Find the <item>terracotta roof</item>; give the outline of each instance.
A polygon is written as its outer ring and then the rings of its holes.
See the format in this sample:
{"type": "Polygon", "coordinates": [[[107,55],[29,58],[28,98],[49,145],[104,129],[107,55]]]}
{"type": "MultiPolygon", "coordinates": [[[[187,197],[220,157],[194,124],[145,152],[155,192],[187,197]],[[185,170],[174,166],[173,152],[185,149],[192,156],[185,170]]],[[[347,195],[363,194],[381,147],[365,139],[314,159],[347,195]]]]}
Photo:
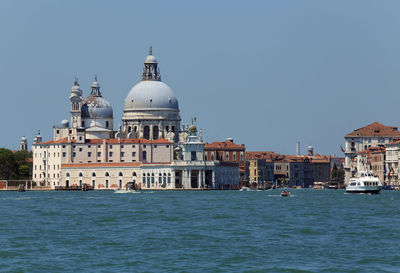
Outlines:
{"type": "Polygon", "coordinates": [[[250,152],[246,152],[246,158],[247,160],[252,159],[270,159],[275,157],[278,156],[275,152],[271,151],[252,151],[250,152]]]}
{"type": "MultiPolygon", "coordinates": [[[[109,144],[116,144],[121,143],[134,144],[132,143],[139,144],[141,143],[146,144],[172,144],[174,143],[161,138],[156,140],[138,139],[106,139],[106,143],[109,144]]],[[[37,144],[67,144],[68,142],[68,138],[62,138],[64,139],[56,140],[58,141],[52,140],[48,141],[39,143],[37,144]]],[[[85,143],[92,144],[99,144],[103,143],[104,139],[86,139],[85,143]]],[[[71,143],[76,143],[76,140],[71,140],[71,143]]]]}
{"type": "Polygon", "coordinates": [[[238,150],[236,149],[244,150],[245,148],[244,144],[240,145],[234,143],[230,141],[225,141],[223,142],[218,142],[206,143],[204,147],[205,150],[210,149],[208,150],[215,149],[221,149],[228,150],[226,149],[238,150]]]}
{"type": "Polygon", "coordinates": [[[365,150],[360,151],[356,154],[361,155],[366,154],[379,153],[383,153],[387,150],[386,149],[385,147],[371,147],[365,150]]]}
{"type": "Polygon", "coordinates": [[[398,137],[400,136],[400,132],[398,131],[398,127],[392,126],[386,126],[380,123],[376,122],[373,123],[368,125],[364,127],[357,129],[350,133],[345,136],[348,137],[398,137]]]}

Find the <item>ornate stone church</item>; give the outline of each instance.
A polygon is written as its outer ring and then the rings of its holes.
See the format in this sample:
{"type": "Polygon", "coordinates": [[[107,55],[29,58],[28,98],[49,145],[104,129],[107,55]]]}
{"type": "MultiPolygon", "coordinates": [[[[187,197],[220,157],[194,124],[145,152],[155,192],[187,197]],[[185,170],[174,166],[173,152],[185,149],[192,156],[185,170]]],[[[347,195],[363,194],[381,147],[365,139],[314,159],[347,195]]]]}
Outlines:
{"type": "Polygon", "coordinates": [[[205,160],[202,132],[198,132],[193,120],[191,126],[185,125],[181,126],[178,101],[174,93],[168,85],[162,82],[157,60],[153,55],[151,46],[149,55],[145,58],[141,81],[132,87],[125,99],[122,121],[115,130],[113,122],[113,107],[103,96],[96,75],[91,85],[91,92],[87,98],[83,98],[83,92],[76,78],[70,93],[70,121],[64,119],[59,126],[54,126],[53,140],[43,142],[40,134],[35,138],[32,150],[34,163],[33,180],[43,186],[55,188],[60,187],[81,187],[85,184],[94,189],[104,189],[123,188],[130,182],[143,189],[170,189],[181,188],[185,189],[214,188],[237,188],[239,183],[239,169],[236,163],[213,160],[205,160]]]}

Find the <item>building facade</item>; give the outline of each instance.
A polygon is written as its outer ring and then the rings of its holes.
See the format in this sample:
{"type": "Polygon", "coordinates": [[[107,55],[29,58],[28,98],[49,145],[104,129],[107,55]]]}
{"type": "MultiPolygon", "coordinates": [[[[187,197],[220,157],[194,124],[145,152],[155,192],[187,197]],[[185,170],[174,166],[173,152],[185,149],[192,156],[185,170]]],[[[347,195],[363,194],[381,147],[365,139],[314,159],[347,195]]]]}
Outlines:
{"type": "Polygon", "coordinates": [[[344,166],[345,172],[345,183],[346,185],[353,174],[354,174],[351,169],[351,163],[353,158],[356,157],[359,152],[367,149],[373,147],[382,147],[391,142],[397,138],[400,138],[400,132],[398,131],[398,127],[392,126],[386,126],[377,122],[375,122],[364,127],[357,129],[350,133],[345,136],[345,147],[344,151],[345,155],[345,162],[344,166]]]}

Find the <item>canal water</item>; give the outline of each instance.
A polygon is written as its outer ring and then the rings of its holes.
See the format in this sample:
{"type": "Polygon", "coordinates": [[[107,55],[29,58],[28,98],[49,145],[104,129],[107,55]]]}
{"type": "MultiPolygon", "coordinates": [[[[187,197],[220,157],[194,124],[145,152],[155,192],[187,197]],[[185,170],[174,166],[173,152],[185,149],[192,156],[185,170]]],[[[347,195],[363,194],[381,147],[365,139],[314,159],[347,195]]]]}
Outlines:
{"type": "Polygon", "coordinates": [[[377,195],[346,195],[343,190],[322,190],[300,189],[292,191],[292,197],[279,197],[280,190],[242,192],[238,191],[161,191],[120,194],[109,192],[0,192],[0,271],[25,272],[331,272],[400,272],[400,192],[384,191],[377,195]]]}

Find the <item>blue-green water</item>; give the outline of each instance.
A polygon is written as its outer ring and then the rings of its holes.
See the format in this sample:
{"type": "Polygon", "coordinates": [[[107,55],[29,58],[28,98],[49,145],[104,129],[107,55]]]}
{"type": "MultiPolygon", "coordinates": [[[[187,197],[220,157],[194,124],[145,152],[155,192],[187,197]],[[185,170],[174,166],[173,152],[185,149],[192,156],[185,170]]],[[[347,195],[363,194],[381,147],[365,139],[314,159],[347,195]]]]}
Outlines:
{"type": "Polygon", "coordinates": [[[340,190],[293,190],[294,196],[281,199],[279,190],[252,192],[226,191],[161,191],[121,194],[110,192],[0,192],[0,271],[27,272],[196,272],[400,272],[400,192],[384,191],[377,195],[349,195],[340,190]]]}

